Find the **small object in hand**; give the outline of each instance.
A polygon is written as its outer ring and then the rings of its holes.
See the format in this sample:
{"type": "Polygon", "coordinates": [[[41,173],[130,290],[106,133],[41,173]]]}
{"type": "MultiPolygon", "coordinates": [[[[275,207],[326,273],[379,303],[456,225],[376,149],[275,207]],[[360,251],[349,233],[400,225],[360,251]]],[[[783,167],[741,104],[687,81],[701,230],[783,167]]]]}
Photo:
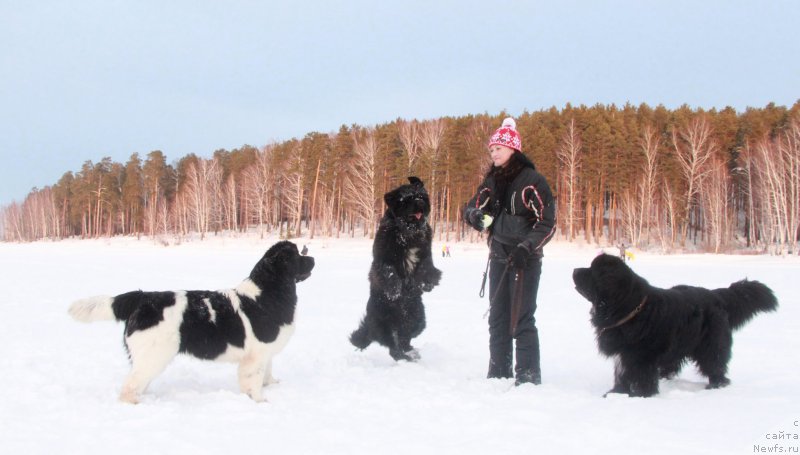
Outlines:
{"type": "Polygon", "coordinates": [[[493,220],[493,217],[487,214],[484,214],[482,219],[482,223],[484,228],[488,228],[492,224],[493,220]]]}

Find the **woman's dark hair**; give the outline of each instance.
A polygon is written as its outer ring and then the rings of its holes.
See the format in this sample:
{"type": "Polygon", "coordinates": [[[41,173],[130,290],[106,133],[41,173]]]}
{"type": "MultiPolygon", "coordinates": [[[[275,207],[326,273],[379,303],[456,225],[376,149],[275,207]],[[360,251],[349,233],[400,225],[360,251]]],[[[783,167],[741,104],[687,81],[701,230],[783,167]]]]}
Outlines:
{"type": "Polygon", "coordinates": [[[499,174],[505,174],[512,175],[515,177],[522,168],[527,167],[536,170],[535,166],[526,155],[516,149],[505,167],[499,167],[492,165],[485,176],[485,178],[492,176],[496,176],[499,174]]]}
{"type": "Polygon", "coordinates": [[[495,200],[497,205],[492,211],[493,215],[497,216],[496,212],[500,210],[501,201],[505,201],[507,188],[522,170],[527,167],[535,170],[535,166],[526,155],[515,149],[506,166],[498,167],[493,165],[486,174],[485,180],[493,180],[494,192],[497,196],[495,200]]]}

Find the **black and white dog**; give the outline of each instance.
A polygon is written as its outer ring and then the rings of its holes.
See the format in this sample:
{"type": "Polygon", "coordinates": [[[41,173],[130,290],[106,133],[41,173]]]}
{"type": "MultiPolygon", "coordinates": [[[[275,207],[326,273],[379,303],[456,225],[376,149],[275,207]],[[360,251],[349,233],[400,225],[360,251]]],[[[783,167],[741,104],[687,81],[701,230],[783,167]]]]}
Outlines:
{"type": "Polygon", "coordinates": [[[238,376],[241,390],[257,402],[263,401],[262,387],[276,382],[271,373],[273,357],[285,347],[294,330],[294,316],[297,299],[296,283],[309,277],[314,265],[314,258],[300,255],[294,243],[282,241],[272,246],[255,266],[249,277],[234,289],[215,291],[180,291],[152,292],[134,291],[115,296],[97,296],[76,301],[69,308],[70,316],[80,321],[116,320],[125,322],[125,345],[130,356],[131,370],[124,383],[120,396],[122,402],[137,403],[146,386],[161,372],[178,353],[186,353],[202,359],[238,362],[238,376]]]}
{"type": "Polygon", "coordinates": [[[365,315],[358,329],[351,334],[350,341],[357,348],[364,349],[374,341],[388,348],[391,356],[396,360],[417,360],[420,354],[410,345],[410,340],[419,335],[425,328],[425,314],[421,293],[431,291],[440,281],[441,271],[434,267],[431,253],[432,230],[427,221],[430,210],[429,198],[421,180],[416,177],[409,177],[409,184],[403,185],[385,194],[384,198],[387,208],[380,222],[373,246],[373,261],[369,272],[370,294],[365,315]]]}

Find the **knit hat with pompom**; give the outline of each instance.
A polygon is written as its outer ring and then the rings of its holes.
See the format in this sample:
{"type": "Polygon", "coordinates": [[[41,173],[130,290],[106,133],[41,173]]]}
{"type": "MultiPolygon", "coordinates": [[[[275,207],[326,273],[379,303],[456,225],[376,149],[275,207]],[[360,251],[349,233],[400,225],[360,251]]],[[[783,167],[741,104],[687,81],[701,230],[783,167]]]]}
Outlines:
{"type": "Polygon", "coordinates": [[[516,123],[514,119],[508,116],[502,123],[501,127],[496,130],[489,140],[488,147],[498,144],[511,148],[518,151],[521,151],[521,137],[516,128],[516,123]]]}

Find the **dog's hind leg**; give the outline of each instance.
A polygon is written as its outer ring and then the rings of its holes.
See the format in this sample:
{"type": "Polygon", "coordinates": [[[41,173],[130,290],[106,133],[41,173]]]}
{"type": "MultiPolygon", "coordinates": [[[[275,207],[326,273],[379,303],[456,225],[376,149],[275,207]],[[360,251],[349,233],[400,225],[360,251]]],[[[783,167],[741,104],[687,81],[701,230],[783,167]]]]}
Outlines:
{"type": "Polygon", "coordinates": [[[730,384],[730,380],[726,377],[727,371],[727,365],[731,357],[732,341],[732,336],[729,328],[721,324],[711,325],[705,339],[706,343],[700,343],[692,357],[695,361],[698,367],[699,371],[709,379],[708,389],[713,389],[725,387],[730,384]]]}
{"type": "Polygon", "coordinates": [[[419,351],[410,344],[410,340],[406,339],[405,340],[401,340],[400,345],[400,350],[405,354],[405,360],[413,361],[417,361],[421,359],[421,355],[420,355],[419,351]]]}
{"type": "Polygon", "coordinates": [[[139,403],[139,398],[152,380],[162,372],[178,352],[178,343],[169,343],[157,338],[158,333],[150,331],[137,332],[126,338],[126,342],[131,360],[131,369],[123,385],[120,395],[120,401],[135,404],[139,403]]]}
{"type": "Polygon", "coordinates": [[[392,341],[389,346],[389,351],[392,358],[397,361],[401,360],[405,360],[410,362],[414,362],[420,359],[420,356],[417,350],[410,345],[410,339],[407,337],[399,334],[397,330],[392,330],[392,341]]]}
{"type": "Polygon", "coordinates": [[[399,337],[397,331],[393,330],[392,332],[391,341],[388,346],[391,357],[395,360],[407,360],[405,355],[399,344],[399,337]]]}

